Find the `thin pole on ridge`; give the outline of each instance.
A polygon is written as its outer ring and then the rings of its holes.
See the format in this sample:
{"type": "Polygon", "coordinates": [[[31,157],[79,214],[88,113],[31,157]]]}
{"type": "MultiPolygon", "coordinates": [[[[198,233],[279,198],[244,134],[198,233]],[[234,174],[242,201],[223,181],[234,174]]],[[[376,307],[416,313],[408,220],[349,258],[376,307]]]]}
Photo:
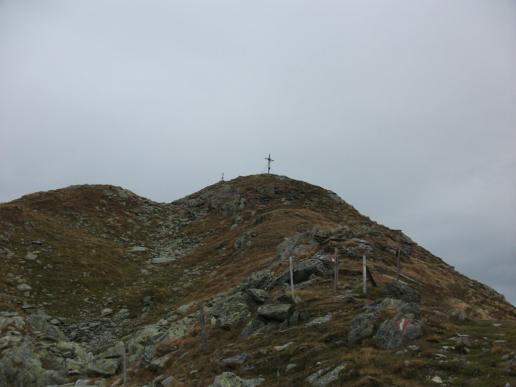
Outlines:
{"type": "Polygon", "coordinates": [[[208,336],[206,330],[206,318],[205,314],[204,305],[203,303],[200,303],[198,307],[199,311],[200,332],[201,342],[201,348],[203,352],[207,352],[208,350],[208,336]]]}
{"type": "Polygon", "coordinates": [[[271,162],[275,161],[271,158],[270,152],[268,156],[264,159],[267,160],[268,164],[267,162],[267,174],[270,174],[271,166],[271,162]]]}
{"type": "Polygon", "coordinates": [[[122,341],[122,347],[123,351],[122,356],[122,361],[123,379],[123,386],[125,387],[127,384],[127,352],[124,341],[123,343],[122,341]]]}
{"type": "Polygon", "coordinates": [[[334,270],[334,290],[336,293],[338,289],[339,273],[339,268],[338,253],[336,248],[333,256],[334,270]]]}
{"type": "Polygon", "coordinates": [[[400,272],[400,265],[401,245],[401,230],[398,230],[399,233],[397,238],[398,246],[396,253],[396,260],[397,258],[396,265],[396,281],[399,282],[400,272]]]}
{"type": "Polygon", "coordinates": [[[397,255],[396,253],[397,258],[397,262],[396,277],[396,281],[399,282],[400,272],[400,249],[398,246],[397,255]]]}
{"type": "Polygon", "coordinates": [[[291,296],[295,303],[295,289],[294,282],[293,267],[293,263],[292,256],[289,256],[289,262],[290,280],[291,292],[291,296]]]}
{"type": "Polygon", "coordinates": [[[363,294],[366,295],[367,293],[367,259],[365,253],[363,256],[363,264],[362,262],[363,270],[363,294]]]}

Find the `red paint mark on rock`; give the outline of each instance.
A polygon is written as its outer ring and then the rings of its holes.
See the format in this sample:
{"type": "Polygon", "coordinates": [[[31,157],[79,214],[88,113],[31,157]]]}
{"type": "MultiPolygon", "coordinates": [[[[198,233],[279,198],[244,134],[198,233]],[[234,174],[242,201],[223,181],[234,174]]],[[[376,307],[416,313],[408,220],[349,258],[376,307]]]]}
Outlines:
{"type": "Polygon", "coordinates": [[[400,331],[404,331],[407,327],[409,323],[409,320],[405,318],[403,318],[402,320],[401,318],[399,325],[399,329],[400,331]]]}

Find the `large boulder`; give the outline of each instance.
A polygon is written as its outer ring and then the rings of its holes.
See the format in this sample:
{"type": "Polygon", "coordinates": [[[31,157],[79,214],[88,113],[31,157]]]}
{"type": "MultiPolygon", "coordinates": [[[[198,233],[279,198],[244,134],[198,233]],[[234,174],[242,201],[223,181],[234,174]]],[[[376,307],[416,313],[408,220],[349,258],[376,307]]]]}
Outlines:
{"type": "Polygon", "coordinates": [[[133,362],[138,360],[142,357],[146,345],[158,343],[164,339],[165,335],[160,329],[158,325],[154,324],[150,324],[145,326],[133,334],[125,338],[127,354],[128,354],[128,361],[133,362]]]}
{"type": "Polygon", "coordinates": [[[225,296],[219,296],[214,299],[208,309],[208,313],[214,323],[214,325],[223,328],[231,328],[248,319],[251,314],[247,302],[247,296],[242,292],[238,292],[225,296]]]}
{"type": "Polygon", "coordinates": [[[265,318],[269,320],[282,321],[287,319],[292,308],[292,304],[280,303],[278,304],[268,304],[260,306],[257,311],[258,315],[265,318]]]}
{"type": "Polygon", "coordinates": [[[360,342],[365,338],[372,337],[375,331],[377,320],[377,315],[373,313],[362,313],[355,316],[352,321],[351,325],[351,329],[348,335],[348,341],[351,346],[360,342]]]}
{"type": "Polygon", "coordinates": [[[195,322],[195,320],[191,317],[186,317],[171,323],[164,328],[165,334],[165,340],[175,340],[183,337],[187,335],[191,330],[195,322]]]}
{"type": "Polygon", "coordinates": [[[268,290],[272,288],[274,281],[274,276],[272,271],[266,269],[251,273],[247,279],[244,282],[242,286],[243,289],[259,289],[268,290]]]}
{"type": "Polygon", "coordinates": [[[309,249],[317,244],[311,232],[305,232],[298,234],[294,235],[285,239],[278,245],[277,250],[277,260],[282,261],[286,259],[290,256],[298,256],[302,255],[308,251],[309,249]]]}
{"type": "Polygon", "coordinates": [[[87,373],[92,376],[111,376],[117,373],[120,365],[120,359],[101,359],[97,358],[88,364],[87,369],[87,373]]]}
{"type": "Polygon", "coordinates": [[[164,325],[154,324],[150,324],[145,326],[134,334],[129,336],[124,339],[126,345],[128,357],[128,361],[131,362],[139,360],[144,354],[146,347],[155,345],[166,340],[172,341],[186,336],[191,330],[195,322],[195,321],[190,315],[179,320],[164,325]]]}
{"type": "Polygon", "coordinates": [[[14,312],[0,312],[0,334],[5,330],[16,330],[14,329],[20,330],[25,326],[25,322],[21,316],[14,312]]]}
{"type": "Polygon", "coordinates": [[[14,332],[10,331],[12,332],[8,332],[0,338],[0,351],[2,351],[7,348],[16,346],[17,345],[22,341],[23,337],[19,335],[19,332],[14,332]]]}
{"type": "Polygon", "coordinates": [[[403,340],[409,340],[422,335],[422,324],[419,320],[420,316],[419,306],[415,303],[408,303],[398,299],[392,298],[384,298],[364,307],[364,311],[353,318],[351,325],[351,329],[348,335],[348,341],[350,345],[356,344],[369,337],[374,337],[376,344],[379,348],[395,348],[399,346],[403,340]],[[396,316],[391,319],[387,319],[380,325],[381,316],[396,316]],[[402,323],[402,329],[398,332],[394,329],[396,325],[402,323]]]}
{"type": "Polygon", "coordinates": [[[241,353],[237,353],[237,354],[230,357],[225,358],[221,359],[221,365],[225,366],[230,368],[239,366],[246,362],[249,357],[250,356],[246,353],[242,352],[241,353]]]}
{"type": "MultiPolygon", "coordinates": [[[[334,267],[328,261],[318,258],[311,258],[300,262],[296,262],[293,266],[293,275],[294,283],[300,283],[308,280],[314,276],[318,277],[329,278],[333,276],[334,267]]],[[[290,281],[290,269],[288,269],[277,279],[277,283],[281,284],[286,283],[290,281]]]]}
{"type": "Polygon", "coordinates": [[[87,353],[85,349],[77,343],[64,341],[56,343],[53,347],[53,353],[57,353],[64,359],[64,363],[66,370],[67,374],[72,375],[76,375],[85,374],[89,365],[93,359],[91,353],[87,353]]]}
{"type": "Polygon", "coordinates": [[[384,297],[388,297],[402,300],[406,302],[410,302],[419,303],[421,299],[419,292],[405,284],[398,281],[393,281],[388,283],[382,288],[380,292],[384,297]]]}
{"type": "Polygon", "coordinates": [[[16,346],[2,352],[0,356],[0,386],[28,386],[41,387],[56,384],[61,384],[65,382],[63,375],[53,370],[45,369],[32,343],[29,340],[25,339],[16,346]]]}
{"type": "Polygon", "coordinates": [[[247,290],[247,292],[255,302],[261,304],[265,302],[269,297],[269,293],[265,290],[252,288],[247,290]]]}
{"type": "Polygon", "coordinates": [[[392,349],[399,348],[406,340],[414,340],[422,336],[423,332],[422,328],[423,324],[421,321],[399,315],[392,319],[386,320],[379,327],[374,337],[374,340],[377,347],[383,349],[392,349]]]}
{"type": "Polygon", "coordinates": [[[50,323],[50,318],[45,312],[39,311],[29,316],[28,321],[32,328],[32,331],[41,338],[52,341],[62,341],[66,339],[64,333],[56,326],[50,323]]]}

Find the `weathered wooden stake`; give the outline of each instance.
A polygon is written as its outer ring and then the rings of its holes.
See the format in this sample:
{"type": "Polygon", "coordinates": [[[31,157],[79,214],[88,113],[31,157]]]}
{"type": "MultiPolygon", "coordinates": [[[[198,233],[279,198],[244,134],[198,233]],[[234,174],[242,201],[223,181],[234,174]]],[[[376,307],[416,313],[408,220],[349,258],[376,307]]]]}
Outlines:
{"type": "Polygon", "coordinates": [[[294,280],[293,269],[293,265],[292,256],[289,256],[290,274],[290,280],[291,292],[291,296],[295,303],[295,293],[294,280]]]}
{"type": "Polygon", "coordinates": [[[363,255],[363,293],[364,295],[367,294],[367,264],[366,255],[363,255]]]}
{"type": "Polygon", "coordinates": [[[337,254],[335,254],[334,259],[334,289],[336,293],[338,288],[339,273],[339,269],[338,258],[337,254]]]}
{"type": "Polygon", "coordinates": [[[397,237],[397,241],[398,247],[396,253],[396,281],[399,282],[400,274],[400,266],[401,246],[401,236],[402,232],[401,230],[397,230],[398,232],[397,237]]]}
{"type": "Polygon", "coordinates": [[[399,282],[400,272],[400,247],[398,247],[397,254],[397,266],[396,281],[399,282]]]}
{"type": "Polygon", "coordinates": [[[120,343],[120,350],[122,358],[122,386],[126,387],[127,383],[127,363],[126,348],[125,344],[122,340],[120,343]]]}
{"type": "Polygon", "coordinates": [[[201,348],[203,352],[207,352],[208,350],[208,339],[206,329],[206,322],[203,303],[199,303],[199,317],[200,325],[201,333],[200,331],[201,341],[201,348]]]}

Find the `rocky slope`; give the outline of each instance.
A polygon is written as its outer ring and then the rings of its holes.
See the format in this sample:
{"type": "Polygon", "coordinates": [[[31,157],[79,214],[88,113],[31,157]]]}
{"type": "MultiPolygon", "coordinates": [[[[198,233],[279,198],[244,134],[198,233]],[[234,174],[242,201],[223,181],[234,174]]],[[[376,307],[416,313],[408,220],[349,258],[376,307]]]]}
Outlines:
{"type": "Polygon", "coordinates": [[[218,183],[171,204],[156,203],[114,186],[79,186],[28,195],[0,206],[0,386],[92,385],[165,386],[295,386],[358,385],[362,386],[475,385],[479,386],[516,384],[516,309],[490,288],[466,277],[404,235],[373,222],[331,192],[309,184],[274,175],[256,175],[218,183]],[[363,294],[361,266],[364,253],[375,284],[369,281],[367,294],[363,294]],[[294,296],[289,289],[289,256],[293,259],[294,296]],[[396,253],[400,250],[401,276],[396,282],[396,253]],[[338,286],[333,283],[337,258],[338,286]]]}

